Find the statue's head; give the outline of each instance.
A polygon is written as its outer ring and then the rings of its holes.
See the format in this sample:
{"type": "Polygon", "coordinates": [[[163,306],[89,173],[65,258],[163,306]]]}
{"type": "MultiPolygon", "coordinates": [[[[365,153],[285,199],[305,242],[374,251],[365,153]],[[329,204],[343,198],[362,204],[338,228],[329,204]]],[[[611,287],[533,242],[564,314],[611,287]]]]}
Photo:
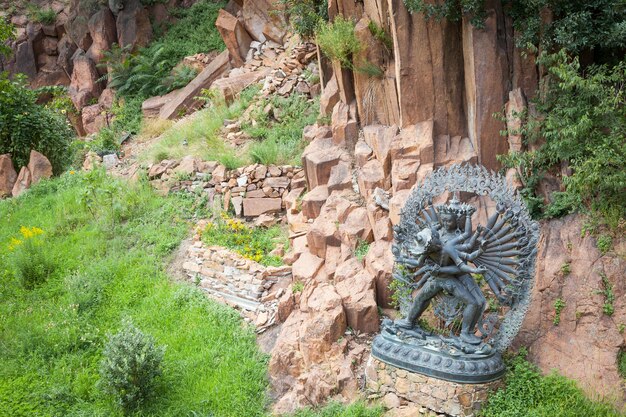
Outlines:
{"type": "Polygon", "coordinates": [[[454,231],[463,226],[458,222],[463,220],[466,215],[471,215],[474,210],[472,206],[460,202],[458,198],[458,193],[454,193],[454,194],[447,204],[437,206],[437,212],[438,210],[441,226],[447,231],[454,231]]]}

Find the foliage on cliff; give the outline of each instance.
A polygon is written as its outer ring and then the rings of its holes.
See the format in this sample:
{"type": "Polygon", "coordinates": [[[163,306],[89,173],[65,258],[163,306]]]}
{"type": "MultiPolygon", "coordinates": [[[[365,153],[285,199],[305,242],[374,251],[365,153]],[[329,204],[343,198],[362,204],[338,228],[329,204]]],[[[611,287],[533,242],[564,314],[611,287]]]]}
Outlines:
{"type": "Polygon", "coordinates": [[[571,58],[562,51],[558,54],[543,56],[540,62],[548,68],[549,75],[544,78],[538,96],[535,101],[537,113],[530,116],[521,131],[529,143],[544,143],[532,151],[510,154],[503,158],[506,166],[518,168],[526,188],[525,193],[531,208],[539,213],[543,208],[548,216],[558,216],[570,213],[584,206],[599,211],[611,225],[616,226],[626,207],[626,170],[626,149],[625,145],[626,129],[626,93],[623,89],[626,79],[626,62],[622,61],[616,66],[590,66],[583,72],[578,58],[571,58]],[[563,177],[565,192],[555,195],[555,203],[544,209],[542,199],[534,194],[538,182],[548,172],[560,171],[562,160],[568,164],[571,174],[563,177]]]}

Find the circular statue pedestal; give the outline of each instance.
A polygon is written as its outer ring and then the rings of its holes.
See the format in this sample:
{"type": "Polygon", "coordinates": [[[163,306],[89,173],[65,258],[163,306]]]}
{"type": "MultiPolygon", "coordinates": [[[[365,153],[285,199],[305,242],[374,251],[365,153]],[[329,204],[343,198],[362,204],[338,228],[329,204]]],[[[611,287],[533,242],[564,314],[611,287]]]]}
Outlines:
{"type": "Polygon", "coordinates": [[[475,415],[487,398],[489,392],[493,391],[502,386],[502,381],[495,381],[487,383],[477,384],[458,383],[430,377],[415,373],[390,365],[370,356],[367,363],[365,371],[367,388],[371,393],[383,396],[391,392],[400,398],[438,413],[444,413],[451,416],[471,417],[475,415]]]}

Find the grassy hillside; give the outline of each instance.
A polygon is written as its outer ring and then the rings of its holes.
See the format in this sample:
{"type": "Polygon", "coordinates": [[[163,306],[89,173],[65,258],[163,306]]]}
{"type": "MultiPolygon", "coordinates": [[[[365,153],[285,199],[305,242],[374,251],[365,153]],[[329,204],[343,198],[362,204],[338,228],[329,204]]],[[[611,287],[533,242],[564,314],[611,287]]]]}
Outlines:
{"type": "Polygon", "coordinates": [[[129,186],[98,173],[83,175],[69,172],[59,179],[36,186],[22,198],[0,202],[0,292],[0,416],[78,416],[121,415],[121,411],[99,388],[99,365],[108,333],[117,332],[124,319],[129,319],[144,332],[154,337],[158,345],[165,346],[163,374],[158,381],[156,394],[138,415],[180,416],[185,415],[250,416],[264,415],[266,402],[266,358],[257,351],[253,330],[243,325],[235,311],[208,301],[196,288],[172,283],[163,271],[169,255],[187,233],[189,220],[194,212],[193,202],[180,197],[160,198],[146,185],[129,186]]]}

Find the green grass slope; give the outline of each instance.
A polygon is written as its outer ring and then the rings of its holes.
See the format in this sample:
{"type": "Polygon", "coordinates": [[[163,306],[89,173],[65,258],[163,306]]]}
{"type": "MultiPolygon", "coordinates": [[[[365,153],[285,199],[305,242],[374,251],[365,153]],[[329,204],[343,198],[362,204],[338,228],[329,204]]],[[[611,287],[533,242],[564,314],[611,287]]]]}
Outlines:
{"type": "Polygon", "coordinates": [[[160,198],[145,184],[130,186],[97,172],[88,175],[67,173],[59,179],[38,185],[23,197],[0,202],[0,386],[0,416],[113,416],[122,414],[98,387],[100,361],[107,334],[117,331],[124,319],[129,319],[143,331],[155,337],[158,344],[166,347],[163,371],[156,394],[137,415],[184,416],[264,416],[266,403],[266,358],[257,351],[253,330],[243,325],[235,311],[208,301],[197,289],[171,282],[163,271],[168,256],[186,234],[194,208],[192,202],[180,197],[160,198]],[[30,282],[32,289],[26,289],[22,282],[30,282]]]}

